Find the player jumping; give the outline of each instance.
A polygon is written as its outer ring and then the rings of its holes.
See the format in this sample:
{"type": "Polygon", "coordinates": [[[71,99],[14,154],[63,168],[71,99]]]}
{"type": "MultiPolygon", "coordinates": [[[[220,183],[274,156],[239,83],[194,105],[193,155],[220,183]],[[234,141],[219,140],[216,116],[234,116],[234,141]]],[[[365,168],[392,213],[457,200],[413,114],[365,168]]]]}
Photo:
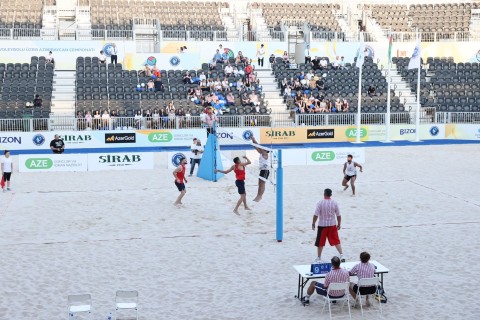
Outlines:
{"type": "MultiPolygon", "coordinates": [[[[255,146],[256,151],[260,154],[259,159],[259,168],[260,170],[258,184],[258,190],[257,195],[253,200],[253,201],[258,202],[261,200],[264,193],[265,192],[266,182],[265,180],[268,180],[270,172],[269,169],[269,165],[268,161],[269,157],[269,151],[263,149],[255,146]]],[[[258,145],[258,143],[255,138],[256,137],[252,136],[251,139],[254,144],[258,145]]]]}
{"type": "Polygon", "coordinates": [[[347,181],[351,181],[351,184],[353,195],[355,195],[355,186],[356,176],[357,174],[356,167],[360,167],[360,172],[363,172],[363,169],[361,165],[357,163],[352,161],[353,157],[350,153],[347,157],[347,161],[344,165],[343,167],[343,171],[344,177],[342,182],[342,186],[344,186],[344,192],[349,186],[347,181]]]}

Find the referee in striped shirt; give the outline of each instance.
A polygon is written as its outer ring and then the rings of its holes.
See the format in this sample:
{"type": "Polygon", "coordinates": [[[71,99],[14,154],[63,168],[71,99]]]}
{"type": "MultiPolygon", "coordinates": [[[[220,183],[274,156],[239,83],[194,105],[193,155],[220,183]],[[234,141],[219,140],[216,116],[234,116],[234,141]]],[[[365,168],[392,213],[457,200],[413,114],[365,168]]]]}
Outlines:
{"type": "Polygon", "coordinates": [[[312,226],[312,230],[314,230],[318,219],[317,238],[316,236],[315,246],[317,246],[317,250],[318,256],[316,260],[320,262],[322,252],[328,238],[330,246],[335,246],[339,253],[341,262],[345,262],[340,241],[338,234],[338,230],[340,230],[342,220],[337,202],[331,198],[332,194],[332,190],[328,188],[324,190],[324,199],[318,202],[313,217],[312,226]]]}

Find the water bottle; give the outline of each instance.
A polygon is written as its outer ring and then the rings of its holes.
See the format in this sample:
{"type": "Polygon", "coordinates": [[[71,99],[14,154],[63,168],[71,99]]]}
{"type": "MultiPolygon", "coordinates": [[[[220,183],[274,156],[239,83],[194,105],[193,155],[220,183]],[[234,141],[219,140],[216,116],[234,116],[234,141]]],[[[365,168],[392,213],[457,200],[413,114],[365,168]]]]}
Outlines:
{"type": "Polygon", "coordinates": [[[113,320],[113,316],[111,312],[110,312],[107,318],[107,320],[113,320]]]}

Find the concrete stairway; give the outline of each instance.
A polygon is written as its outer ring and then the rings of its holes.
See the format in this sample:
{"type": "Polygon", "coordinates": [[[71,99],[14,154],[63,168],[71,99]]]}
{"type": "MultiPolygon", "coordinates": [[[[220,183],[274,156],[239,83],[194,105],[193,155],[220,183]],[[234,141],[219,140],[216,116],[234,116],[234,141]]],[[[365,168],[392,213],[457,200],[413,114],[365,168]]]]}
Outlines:
{"type": "Polygon", "coordinates": [[[52,108],[52,113],[62,115],[75,116],[75,78],[76,74],[75,71],[62,71],[56,70],[54,74],[53,81],[52,108]]]}
{"type": "Polygon", "coordinates": [[[391,85],[395,92],[395,95],[399,97],[401,103],[403,103],[406,111],[415,111],[417,105],[416,98],[416,94],[411,92],[411,86],[407,82],[403,81],[394,64],[392,64],[391,73],[391,77],[392,81],[391,85]]]}

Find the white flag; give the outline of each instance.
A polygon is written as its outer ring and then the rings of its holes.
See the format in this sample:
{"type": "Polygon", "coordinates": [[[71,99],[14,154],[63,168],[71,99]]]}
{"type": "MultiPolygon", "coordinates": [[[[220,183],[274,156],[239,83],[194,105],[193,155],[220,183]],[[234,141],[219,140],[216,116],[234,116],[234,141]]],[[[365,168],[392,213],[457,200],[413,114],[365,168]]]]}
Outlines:
{"type": "Polygon", "coordinates": [[[365,46],[364,42],[363,33],[360,33],[361,41],[360,45],[357,51],[356,60],[356,67],[361,68],[362,68],[363,64],[364,64],[365,52],[365,46]]]}
{"type": "Polygon", "coordinates": [[[419,36],[415,48],[411,58],[409,62],[408,69],[418,69],[420,68],[421,60],[421,41],[419,36]]]}

